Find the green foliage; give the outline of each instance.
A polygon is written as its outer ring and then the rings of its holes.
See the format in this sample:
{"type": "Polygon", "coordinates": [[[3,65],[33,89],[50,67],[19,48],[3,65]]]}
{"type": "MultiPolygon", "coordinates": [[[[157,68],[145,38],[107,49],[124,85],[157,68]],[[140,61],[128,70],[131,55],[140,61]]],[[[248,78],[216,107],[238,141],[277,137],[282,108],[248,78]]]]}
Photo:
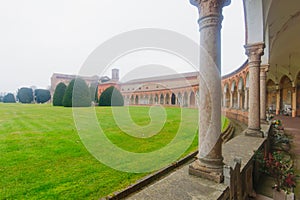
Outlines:
{"type": "Polygon", "coordinates": [[[66,107],[87,107],[91,106],[91,101],[90,96],[89,89],[87,85],[84,80],[80,79],[81,78],[76,78],[71,81],[66,89],[65,94],[63,100],[63,106],[66,107]]]}
{"type": "Polygon", "coordinates": [[[53,106],[63,106],[63,100],[66,89],[67,86],[63,83],[61,82],[56,86],[55,91],[53,97],[53,106]]]}
{"type": "Polygon", "coordinates": [[[18,102],[25,103],[32,103],[34,98],[33,95],[33,90],[30,88],[23,87],[23,88],[18,89],[17,98],[20,101],[18,102]]]}
{"type": "Polygon", "coordinates": [[[118,89],[117,89],[113,86],[112,86],[108,88],[101,94],[99,101],[99,106],[123,106],[124,104],[124,100],[122,95],[118,89]]]}
{"type": "Polygon", "coordinates": [[[96,82],[94,83],[92,83],[89,88],[90,91],[90,95],[91,101],[98,102],[98,83],[96,82]]]}
{"type": "Polygon", "coordinates": [[[35,95],[35,99],[37,103],[44,103],[50,100],[51,99],[51,95],[49,90],[43,89],[37,89],[34,91],[35,95]]]}
{"type": "Polygon", "coordinates": [[[3,102],[6,103],[16,103],[15,96],[11,93],[6,94],[3,98],[3,102]]]}

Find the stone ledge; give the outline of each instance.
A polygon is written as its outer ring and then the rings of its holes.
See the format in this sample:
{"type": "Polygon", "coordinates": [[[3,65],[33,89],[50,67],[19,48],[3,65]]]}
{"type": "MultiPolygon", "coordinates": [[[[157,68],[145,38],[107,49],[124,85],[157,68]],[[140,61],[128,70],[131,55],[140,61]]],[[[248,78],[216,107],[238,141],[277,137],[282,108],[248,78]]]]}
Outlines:
{"type": "Polygon", "coordinates": [[[114,194],[101,198],[101,200],[115,200],[122,199],[140,190],[144,187],[163,177],[167,175],[174,170],[179,167],[183,165],[194,158],[195,158],[198,152],[199,151],[196,151],[188,155],[176,162],[154,173],[149,175],[142,179],[137,181],[137,182],[132,185],[129,186],[123,190],[114,193],[114,194]]]}

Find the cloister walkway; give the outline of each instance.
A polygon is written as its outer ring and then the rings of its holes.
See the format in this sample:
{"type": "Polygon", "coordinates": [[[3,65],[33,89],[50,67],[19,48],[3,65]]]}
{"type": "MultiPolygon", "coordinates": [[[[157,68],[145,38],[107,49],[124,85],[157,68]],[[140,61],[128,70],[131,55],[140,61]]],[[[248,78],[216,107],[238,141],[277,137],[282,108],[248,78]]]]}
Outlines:
{"type": "MultiPolygon", "coordinates": [[[[294,157],[294,162],[297,176],[298,175],[300,175],[300,117],[296,117],[294,118],[286,116],[276,116],[275,118],[281,120],[283,124],[284,128],[286,134],[291,136],[292,138],[292,146],[291,151],[294,157]]],[[[299,180],[295,191],[296,199],[300,199],[300,182],[299,180]]]]}

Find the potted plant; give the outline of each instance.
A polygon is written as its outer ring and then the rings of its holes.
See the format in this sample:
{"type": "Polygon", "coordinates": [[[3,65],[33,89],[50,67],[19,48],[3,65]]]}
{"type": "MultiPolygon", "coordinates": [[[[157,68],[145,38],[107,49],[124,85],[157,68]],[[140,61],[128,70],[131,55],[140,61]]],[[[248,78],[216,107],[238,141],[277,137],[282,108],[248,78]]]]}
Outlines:
{"type": "Polygon", "coordinates": [[[293,196],[292,191],[293,193],[293,189],[296,185],[296,181],[295,180],[296,176],[294,175],[293,164],[293,163],[289,155],[281,151],[276,151],[272,153],[270,153],[261,160],[262,168],[263,172],[274,178],[273,195],[273,199],[280,200],[286,200],[286,199],[288,195],[293,196]]]}

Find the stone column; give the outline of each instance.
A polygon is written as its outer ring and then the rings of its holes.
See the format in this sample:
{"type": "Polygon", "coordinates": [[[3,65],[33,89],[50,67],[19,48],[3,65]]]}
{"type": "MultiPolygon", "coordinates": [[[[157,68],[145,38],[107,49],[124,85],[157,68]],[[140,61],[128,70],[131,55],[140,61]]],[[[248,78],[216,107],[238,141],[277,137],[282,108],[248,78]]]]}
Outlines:
{"type": "Polygon", "coordinates": [[[251,44],[245,45],[246,53],[248,57],[249,71],[249,104],[248,123],[248,127],[246,131],[246,135],[250,136],[263,137],[263,134],[260,129],[261,129],[260,124],[260,70],[261,56],[263,55],[264,47],[265,47],[264,43],[254,43],[256,44],[251,44]]]}
{"type": "Polygon", "coordinates": [[[292,92],[292,117],[296,117],[297,109],[297,87],[294,85],[292,92]]]}
{"type": "Polygon", "coordinates": [[[247,88],[245,88],[245,95],[244,108],[246,110],[248,110],[248,93],[249,89],[247,88]]]}
{"type": "Polygon", "coordinates": [[[198,22],[200,26],[200,76],[199,89],[200,95],[199,108],[201,111],[201,115],[199,112],[199,150],[198,159],[189,166],[189,173],[198,176],[218,182],[223,182],[223,163],[222,150],[221,127],[221,45],[221,25],[223,17],[222,12],[223,7],[230,4],[230,0],[189,0],[192,4],[198,7],[199,14],[199,18],[198,22]]]}
{"type": "Polygon", "coordinates": [[[279,115],[280,113],[280,93],[281,91],[279,87],[280,86],[276,86],[276,115],[279,115]]]}
{"type": "Polygon", "coordinates": [[[266,120],[266,98],[267,100],[266,93],[267,93],[266,86],[266,73],[268,72],[269,66],[270,65],[262,65],[260,68],[260,118],[262,122],[265,122],[266,120]]]}

